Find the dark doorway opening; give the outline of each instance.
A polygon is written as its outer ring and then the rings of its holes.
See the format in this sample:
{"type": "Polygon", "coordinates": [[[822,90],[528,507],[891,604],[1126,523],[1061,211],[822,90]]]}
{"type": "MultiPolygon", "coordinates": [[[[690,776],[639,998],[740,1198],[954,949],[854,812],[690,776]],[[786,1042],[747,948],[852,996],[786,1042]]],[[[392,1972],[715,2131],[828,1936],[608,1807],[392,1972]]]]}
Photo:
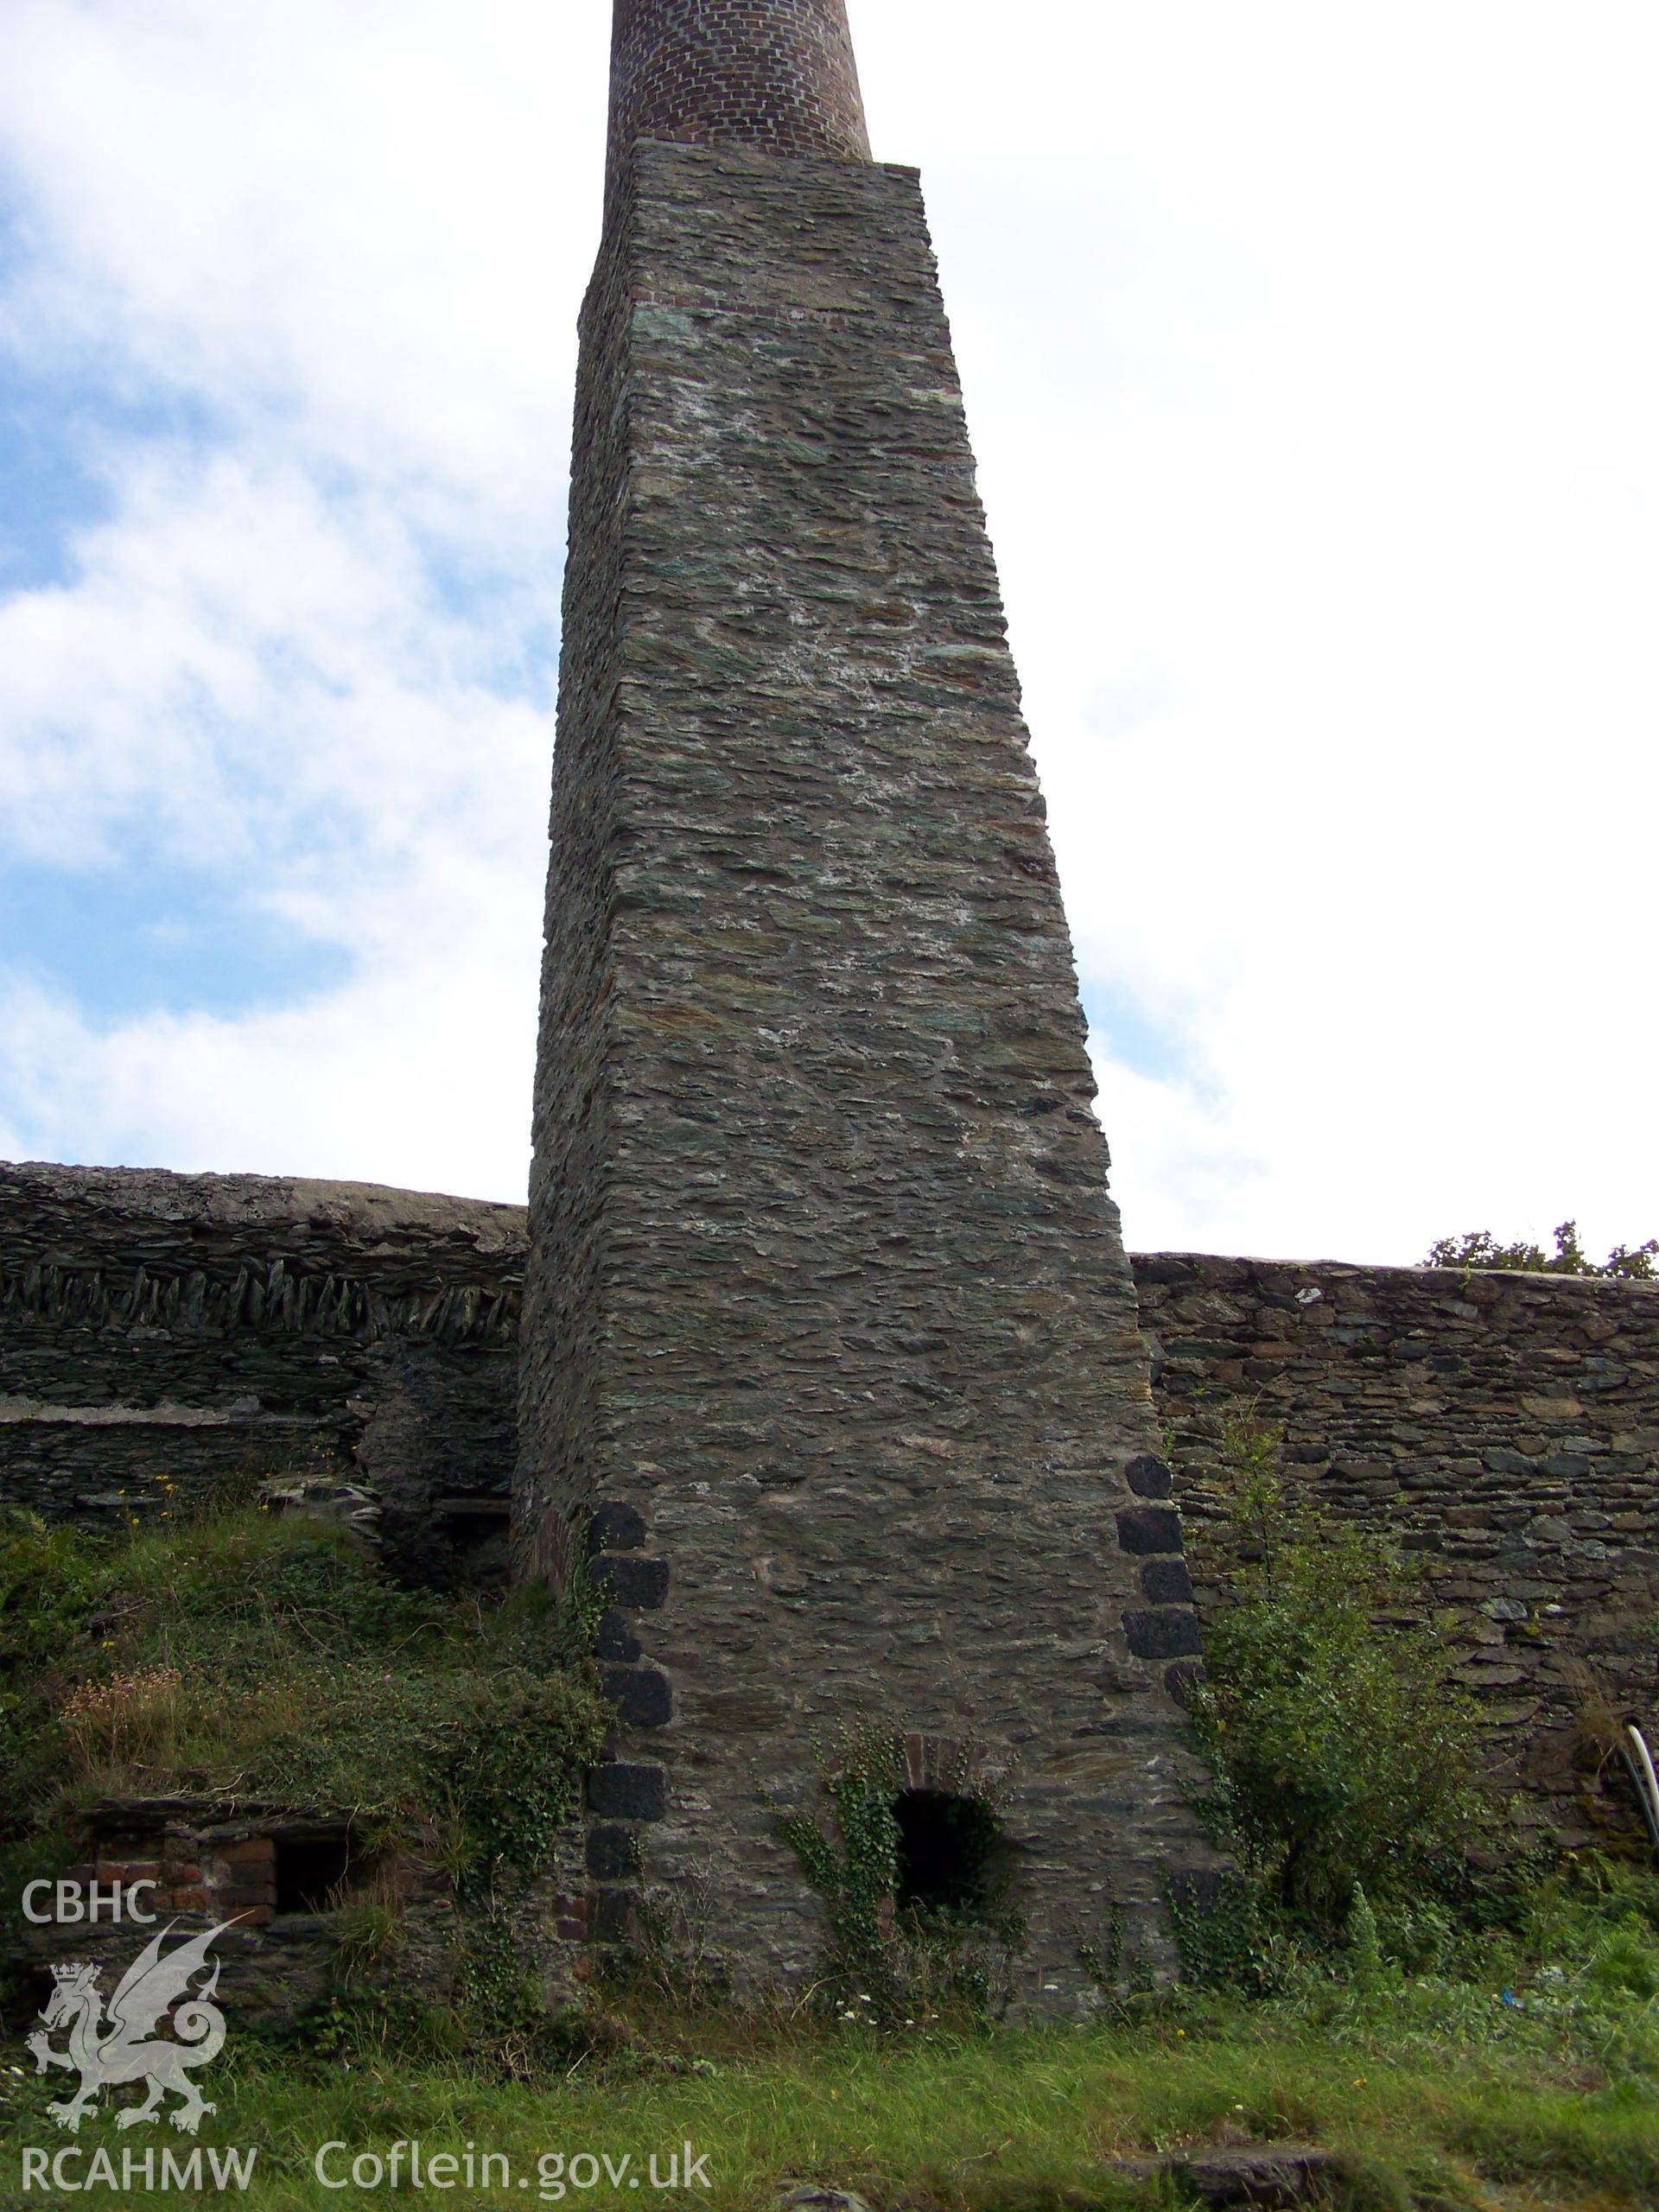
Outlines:
{"type": "Polygon", "coordinates": [[[275,1837],[276,1914],[320,1913],[332,1909],[357,1869],[350,1837],[345,1830],[308,1834],[279,1834],[275,1837]]]}
{"type": "Polygon", "coordinates": [[[505,1590],[511,1580],[510,1529],[511,1500],[504,1497],[480,1496],[439,1498],[434,1510],[454,1554],[451,1580],[468,1588],[505,1590]]]}
{"type": "Polygon", "coordinates": [[[997,1888],[995,1868],[1001,1830],[994,1812],[981,1800],[939,1789],[906,1789],[894,1800],[894,1812],[899,1829],[898,1906],[970,1921],[984,1917],[995,1904],[997,1888]]]}

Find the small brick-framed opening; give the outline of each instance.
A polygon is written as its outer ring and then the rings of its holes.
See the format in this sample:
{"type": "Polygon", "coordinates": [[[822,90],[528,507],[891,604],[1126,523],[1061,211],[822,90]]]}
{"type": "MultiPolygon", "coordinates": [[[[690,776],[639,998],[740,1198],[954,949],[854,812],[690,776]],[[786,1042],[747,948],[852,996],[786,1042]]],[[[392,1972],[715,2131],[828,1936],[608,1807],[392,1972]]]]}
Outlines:
{"type": "Polygon", "coordinates": [[[321,1913],[332,1910],[360,1869],[349,1830],[342,1828],[275,1834],[275,1909],[276,1915],[321,1913]]]}
{"type": "Polygon", "coordinates": [[[957,1920],[976,1921],[988,1916],[998,1893],[997,1865],[1002,1837],[996,1815],[983,1799],[939,1789],[913,1788],[902,1790],[893,1802],[899,1830],[899,1883],[895,1900],[899,1909],[946,1915],[957,1920]]]}

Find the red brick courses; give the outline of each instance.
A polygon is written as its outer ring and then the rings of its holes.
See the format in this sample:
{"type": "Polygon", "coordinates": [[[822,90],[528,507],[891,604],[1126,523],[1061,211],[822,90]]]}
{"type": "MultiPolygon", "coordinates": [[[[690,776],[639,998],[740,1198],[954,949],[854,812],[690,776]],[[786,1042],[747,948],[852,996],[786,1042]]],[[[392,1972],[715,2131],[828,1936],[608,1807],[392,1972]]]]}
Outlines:
{"type": "Polygon", "coordinates": [[[843,0],[615,0],[611,103],[611,168],[639,137],[694,143],[757,145],[783,155],[826,155],[868,162],[869,145],[843,0]]]}

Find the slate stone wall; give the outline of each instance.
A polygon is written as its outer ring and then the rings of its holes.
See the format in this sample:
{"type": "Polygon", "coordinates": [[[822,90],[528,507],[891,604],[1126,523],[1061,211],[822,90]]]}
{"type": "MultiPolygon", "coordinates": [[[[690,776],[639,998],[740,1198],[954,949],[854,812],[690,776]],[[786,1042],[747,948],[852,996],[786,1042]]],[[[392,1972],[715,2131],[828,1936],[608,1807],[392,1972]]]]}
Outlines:
{"type": "MultiPolygon", "coordinates": [[[[817,1911],[766,1802],[814,1797],[810,1739],[861,1713],[1005,1773],[1032,1933],[1028,1993],[1066,2005],[1084,1992],[1076,1943],[1103,1920],[1109,1881],[1159,1951],[1159,1870],[1208,1863],[1182,1790],[1192,1772],[1173,1689],[1197,1649],[1126,1261],[1110,1198],[1067,932],[1033,773],[916,177],[907,169],[641,142],[585,315],[525,1321],[520,1508],[525,1554],[556,1573],[598,1516],[596,1573],[613,1599],[605,1648],[623,1716],[615,1770],[594,1778],[595,1806],[626,1801],[648,1883],[704,1901],[741,1970],[804,1973],[819,1940],[817,1911]]],[[[620,1929],[631,1904],[625,1884],[603,1886],[601,1926],[620,1929]]]]}
{"type": "Polygon", "coordinates": [[[1422,1574],[1422,1611],[1453,1614],[1467,1658],[1459,1672],[1481,1700],[1500,1770],[1529,1785],[1529,1813],[1580,1842],[1632,1815],[1616,1767],[1598,1784],[1606,1747],[1596,1742],[1595,1712],[1634,1714],[1659,1739],[1659,1285],[1566,1277],[1284,1263],[1161,1254],[1135,1260],[1142,1319],[1153,1342],[1160,1409],[1175,1437],[1181,1499],[1202,1610],[1215,1603],[1213,1524],[1219,1444],[1229,1420],[1246,1414],[1281,1432],[1287,1472],[1331,1508],[1395,1536],[1422,1574]]]}
{"type": "Polygon", "coordinates": [[[448,1580],[504,1529],[512,1453],[512,1373],[524,1244],[523,1210],[354,1185],[289,1179],[0,1164],[0,1499],[86,1519],[153,1516],[243,1475],[338,1484],[340,1508],[378,1535],[395,1567],[418,1579],[448,1580]]]}
{"type": "MultiPolygon", "coordinates": [[[[406,1573],[448,1580],[492,1558],[511,1473],[524,1210],[306,1181],[0,1166],[0,1499],[91,1521],[149,1513],[252,1467],[277,1478],[329,1470],[406,1573]]],[[[1157,1416],[1177,1436],[1176,1487],[1202,1612],[1213,1605],[1211,1471],[1225,1418],[1247,1409],[1283,1430],[1292,1475],[1370,1526],[1397,1533],[1424,1573],[1425,1604],[1458,1613],[1497,1761],[1526,1784],[1537,1816],[1582,1837],[1629,1815],[1618,1775],[1599,1789],[1582,1713],[1597,1690],[1659,1732],[1659,1285],[1150,1255],[1132,1262],[1153,1353],[1157,1416]]],[[[660,1766],[595,1785],[616,1802],[664,1806],[660,1766]]],[[[647,1599],[668,1567],[639,1545],[627,1587],[647,1599]]],[[[1173,1554],[1147,1554],[1143,1578],[1155,1592],[1179,1586],[1173,1554]]],[[[623,1523],[608,1537],[614,1574],[631,1530],[623,1523]]]]}
{"type": "Polygon", "coordinates": [[[856,67],[842,0],[616,0],[613,22],[609,163],[613,181],[635,139],[759,146],[780,154],[825,155],[868,161],[869,149],[856,67]]]}

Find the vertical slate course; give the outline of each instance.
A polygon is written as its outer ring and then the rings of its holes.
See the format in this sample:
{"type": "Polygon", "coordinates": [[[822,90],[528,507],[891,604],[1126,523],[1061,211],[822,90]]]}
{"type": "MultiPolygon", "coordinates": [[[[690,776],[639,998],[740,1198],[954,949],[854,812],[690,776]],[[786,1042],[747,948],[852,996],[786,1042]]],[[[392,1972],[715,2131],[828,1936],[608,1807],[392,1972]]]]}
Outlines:
{"type": "Polygon", "coordinates": [[[527,1356],[521,1356],[518,1408],[522,1465],[512,1503],[518,1557],[561,1583],[573,1561],[567,1507],[594,1505],[601,1454],[607,1312],[603,1253],[614,1148],[612,1006],[614,851],[628,832],[619,806],[616,692],[624,576],[623,526],[629,493],[626,334],[631,311],[632,212],[614,200],[582,316],[571,488],[571,546],[563,599],[558,747],[550,830],[553,855],[545,912],[538,1070],[532,1117],[531,1255],[526,1257],[527,1356]]]}
{"type": "MultiPolygon", "coordinates": [[[[715,144],[634,143],[613,181],[606,245],[584,313],[524,1338],[518,1526],[525,1560],[556,1578],[600,1523],[640,1532],[602,1564],[620,1693],[614,1770],[652,1775],[646,1818],[617,1783],[589,1790],[594,1818],[633,1825],[595,1846],[594,1866],[701,1897],[740,1980],[805,1973],[821,1934],[817,1905],[775,1832],[775,1807],[813,1800],[813,1742],[861,1713],[900,1733],[970,1744],[977,1771],[1002,1776],[1030,1940],[1021,1988],[1039,2006],[1087,2001],[1077,1942],[1099,1936],[1112,1897],[1136,1908],[1142,1949],[1166,1958],[1160,1871],[1208,1861],[1182,1792],[1194,1779],[1166,1675],[1197,1637],[1172,1580],[1144,1586],[1145,1553],[1179,1550],[1173,1510],[1137,1548],[1117,1539],[1156,1443],[1147,1361],[1097,1124],[1068,935],[1032,765],[916,176],[829,149],[792,158],[722,138],[715,144]]],[[[626,1892],[605,1891],[595,1924],[626,1924],[626,1892]]]]}

